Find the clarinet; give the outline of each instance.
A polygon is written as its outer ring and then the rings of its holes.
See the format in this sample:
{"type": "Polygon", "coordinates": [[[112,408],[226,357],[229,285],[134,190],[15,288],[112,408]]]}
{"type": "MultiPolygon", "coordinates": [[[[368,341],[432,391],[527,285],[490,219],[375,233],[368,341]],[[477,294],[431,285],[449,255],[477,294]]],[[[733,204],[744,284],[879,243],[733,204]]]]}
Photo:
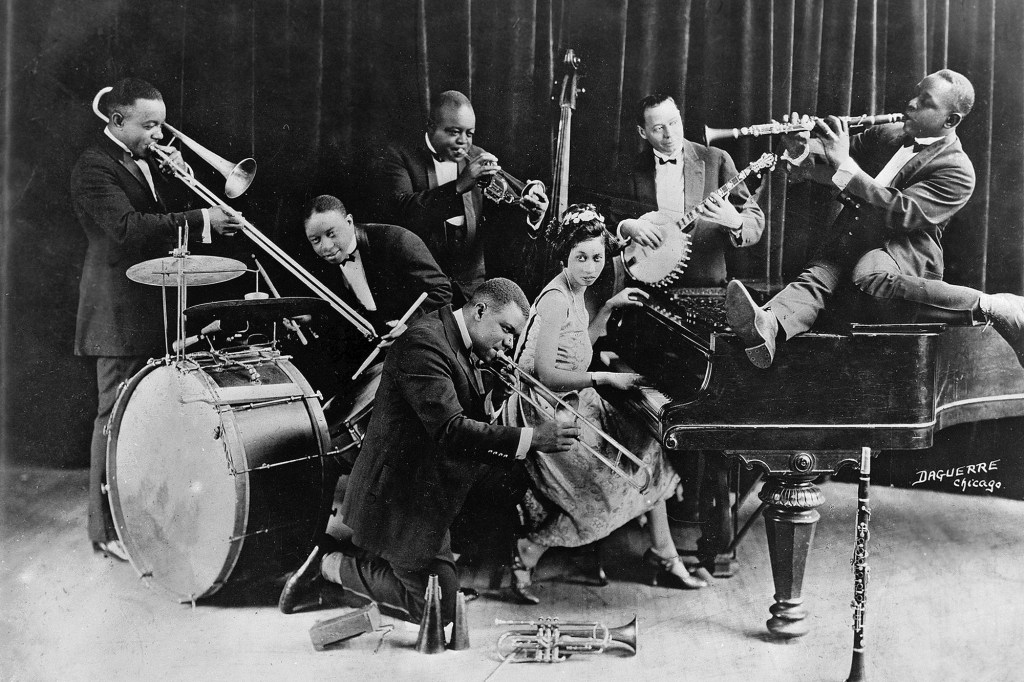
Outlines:
{"type": "Polygon", "coordinates": [[[870,470],[871,448],[864,447],[861,454],[855,548],[851,563],[854,575],[854,595],[851,604],[853,611],[853,629],[854,635],[851,667],[847,682],[866,682],[864,627],[866,600],[866,587],[869,575],[867,543],[870,535],[869,530],[870,509],[869,504],[870,470]]]}

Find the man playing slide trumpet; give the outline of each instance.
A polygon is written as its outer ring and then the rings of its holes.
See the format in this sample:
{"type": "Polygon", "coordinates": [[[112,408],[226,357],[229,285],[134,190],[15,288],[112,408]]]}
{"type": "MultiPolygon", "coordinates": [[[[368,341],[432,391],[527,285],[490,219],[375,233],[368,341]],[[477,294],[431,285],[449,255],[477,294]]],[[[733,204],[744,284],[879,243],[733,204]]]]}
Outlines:
{"type": "Polygon", "coordinates": [[[88,533],[95,549],[106,555],[128,560],[118,539],[102,487],[106,453],[106,437],[103,433],[120,384],[138,372],[149,358],[163,355],[165,347],[161,289],[129,281],[125,273],[130,266],[150,259],[164,257],[175,247],[179,229],[187,224],[190,243],[209,242],[212,230],[229,236],[242,228],[241,218],[225,208],[192,209],[192,194],[179,182],[161,172],[170,162],[184,168],[179,151],[167,149],[171,158],[159,167],[150,150],[164,138],[161,128],[167,112],[161,93],[146,81],[129,77],[116,83],[101,104],[108,123],[96,141],[81,154],[73,170],[70,185],[73,208],[89,241],[82,273],[74,354],[97,358],[98,407],[91,444],[88,533]]]}

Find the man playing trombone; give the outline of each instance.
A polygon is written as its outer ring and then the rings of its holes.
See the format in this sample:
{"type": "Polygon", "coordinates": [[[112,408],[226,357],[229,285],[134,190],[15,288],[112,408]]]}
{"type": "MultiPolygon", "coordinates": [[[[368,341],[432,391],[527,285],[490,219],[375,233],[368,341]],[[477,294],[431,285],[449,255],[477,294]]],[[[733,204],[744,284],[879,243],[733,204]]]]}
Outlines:
{"type": "Polygon", "coordinates": [[[529,306],[520,288],[509,280],[498,278],[483,283],[464,306],[455,310],[448,306],[420,317],[398,338],[386,358],[374,408],[361,451],[353,469],[342,509],[343,522],[354,531],[350,541],[343,543],[324,535],[309,557],[285,584],[278,604],[283,613],[291,613],[318,576],[376,601],[409,622],[418,622],[423,614],[425,590],[430,573],[439,575],[443,621],[453,621],[458,582],[449,529],[471,490],[486,479],[493,467],[513,465],[531,450],[549,454],[567,451],[580,429],[548,421],[527,429],[493,423],[500,402],[486,393],[479,365],[493,362],[499,353],[510,351],[515,337],[522,332],[529,306]]]}
{"type": "MultiPolygon", "coordinates": [[[[455,303],[466,301],[486,277],[498,274],[493,267],[485,266],[485,249],[494,257],[501,245],[500,235],[492,234],[496,226],[486,224],[498,218],[483,206],[483,189],[501,169],[495,156],[472,144],[476,126],[476,116],[469,99],[460,92],[450,90],[433,97],[424,138],[414,144],[388,148],[383,163],[383,211],[387,220],[411,230],[422,238],[445,273],[451,277],[455,286],[455,303]]],[[[548,208],[548,199],[541,182],[526,183],[521,200],[523,229],[537,230],[548,208]]]]}
{"type": "Polygon", "coordinates": [[[149,358],[164,354],[165,340],[160,289],[133,282],[126,277],[126,269],[143,261],[167,256],[176,244],[179,230],[187,227],[190,242],[210,242],[211,229],[228,236],[241,228],[241,218],[222,208],[190,209],[192,197],[179,182],[160,172],[170,162],[184,168],[179,151],[165,148],[171,157],[158,167],[150,149],[161,141],[166,110],[161,93],[148,82],[131,77],[120,80],[105,98],[103,108],[108,122],[101,136],[81,154],[72,172],[70,188],[73,208],[89,240],[81,280],[74,353],[97,359],[98,406],[91,445],[88,531],[95,550],[122,560],[128,559],[119,542],[102,487],[106,453],[105,428],[120,384],[135,375],[149,358]]]}

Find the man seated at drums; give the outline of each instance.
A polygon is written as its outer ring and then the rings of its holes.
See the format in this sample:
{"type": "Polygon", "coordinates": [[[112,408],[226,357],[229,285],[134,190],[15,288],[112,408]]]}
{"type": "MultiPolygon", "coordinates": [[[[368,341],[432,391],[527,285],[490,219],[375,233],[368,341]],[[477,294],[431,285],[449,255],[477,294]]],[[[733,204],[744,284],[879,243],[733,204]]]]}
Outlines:
{"type": "Polygon", "coordinates": [[[469,493],[495,467],[512,466],[533,450],[545,453],[567,452],[580,429],[547,421],[526,429],[494,424],[502,396],[486,392],[480,366],[511,350],[516,336],[522,332],[529,306],[521,289],[510,280],[498,278],[483,283],[465,306],[455,310],[447,306],[421,317],[397,340],[385,360],[375,406],[342,508],[342,516],[353,535],[343,543],[325,536],[284,587],[278,604],[283,613],[291,613],[311,584],[320,577],[373,600],[413,623],[422,618],[425,590],[430,573],[439,577],[444,622],[453,621],[458,582],[449,529],[469,493]]]}
{"type": "MultiPolygon", "coordinates": [[[[395,326],[423,292],[428,295],[413,313],[412,319],[450,303],[452,295],[451,284],[419,237],[405,229],[394,225],[371,223],[356,223],[339,199],[330,195],[321,195],[310,201],[303,210],[305,236],[321,261],[311,272],[371,323],[390,342],[404,331],[405,326],[395,326]]],[[[350,383],[353,374],[372,349],[351,325],[340,319],[326,334],[325,345],[331,366],[325,379],[322,366],[317,368],[318,388],[332,395],[350,383]]]]}
{"type": "MultiPolygon", "coordinates": [[[[637,132],[648,145],[615,180],[615,196],[630,201],[630,208],[641,206],[657,213],[648,220],[634,220],[638,211],[612,206],[617,219],[628,219],[618,223],[619,236],[631,239],[643,246],[656,247],[661,245],[668,230],[677,230],[674,222],[737,174],[737,170],[728,152],[684,139],[681,114],[673,98],[664,94],[652,94],[639,101],[636,113],[637,132]]],[[[724,200],[714,199],[702,213],[690,235],[692,239],[690,260],[676,284],[694,287],[716,287],[725,285],[727,278],[726,254],[732,250],[752,246],[760,240],[765,224],[764,214],[741,181],[724,200]]]]}
{"type": "Polygon", "coordinates": [[[81,278],[74,354],[96,358],[98,405],[91,444],[88,519],[88,535],[96,550],[125,561],[128,556],[120,544],[103,489],[107,440],[104,432],[120,386],[143,368],[149,358],[162,356],[167,348],[160,288],[129,281],[125,270],[143,261],[164,257],[175,247],[179,230],[187,226],[190,243],[211,242],[211,230],[230,236],[242,227],[241,217],[220,207],[194,208],[196,199],[181,182],[164,174],[170,163],[183,164],[179,151],[166,148],[171,160],[159,167],[150,147],[161,142],[166,109],[161,93],[152,84],[133,77],[118,81],[100,104],[109,122],[93,144],[82,153],[72,171],[70,186],[72,205],[89,241],[81,278]]]}
{"type": "Polygon", "coordinates": [[[476,122],[475,112],[468,98],[457,90],[443,91],[432,99],[424,137],[408,144],[391,146],[384,155],[382,171],[382,211],[388,220],[411,230],[422,238],[442,268],[453,279],[455,303],[460,304],[469,298],[486,276],[510,275],[516,264],[509,262],[514,256],[509,247],[510,238],[516,236],[508,229],[514,225],[518,234],[537,230],[547,210],[548,200],[542,184],[528,182],[523,197],[523,211],[516,207],[483,206],[483,189],[501,169],[494,155],[473,144],[476,122]]]}

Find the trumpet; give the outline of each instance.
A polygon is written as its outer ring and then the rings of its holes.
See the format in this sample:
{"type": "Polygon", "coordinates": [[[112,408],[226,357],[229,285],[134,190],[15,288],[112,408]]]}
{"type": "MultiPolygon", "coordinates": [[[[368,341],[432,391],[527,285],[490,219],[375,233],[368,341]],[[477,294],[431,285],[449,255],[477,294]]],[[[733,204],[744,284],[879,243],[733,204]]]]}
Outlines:
{"type": "MultiPolygon", "coordinates": [[[[820,117],[811,117],[806,120],[787,123],[781,123],[775,122],[739,128],[722,128],[718,129],[705,127],[706,143],[710,144],[721,139],[783,134],[813,130],[820,117]]],[[[859,127],[898,122],[904,120],[904,115],[899,113],[873,115],[845,116],[836,117],[853,127],[859,127]]]]}
{"type": "MultiPolygon", "coordinates": [[[[540,187],[542,191],[547,191],[543,181],[536,180],[522,181],[503,170],[498,170],[491,178],[490,182],[482,188],[484,195],[495,203],[503,203],[514,204],[526,208],[523,204],[523,196],[536,186],[540,187]]],[[[468,162],[474,161],[480,157],[475,157],[468,162]]]]}
{"type": "Polygon", "coordinates": [[[582,427],[588,428],[600,438],[617,450],[619,454],[613,460],[598,451],[582,440],[578,442],[584,450],[604,464],[642,494],[646,492],[652,482],[652,473],[649,465],[622,445],[614,438],[596,426],[566,400],[544,385],[506,356],[499,353],[488,369],[507,387],[541,414],[549,414],[553,405],[556,411],[554,416],[557,420],[560,413],[568,413],[573,415],[582,427]],[[515,375],[523,382],[530,384],[550,405],[544,406],[532,396],[524,391],[507,375],[515,375]],[[628,471],[623,465],[623,458],[633,463],[636,468],[635,472],[628,471]]]}
{"type": "Polygon", "coordinates": [[[628,646],[631,657],[637,653],[637,619],[616,628],[610,628],[598,622],[559,622],[558,618],[544,617],[537,620],[520,621],[496,619],[494,624],[518,626],[500,635],[496,643],[496,649],[503,662],[542,662],[553,663],[562,662],[574,654],[601,654],[615,642],[628,646]]]}
{"type": "MultiPolygon", "coordinates": [[[[368,339],[372,341],[379,338],[372,324],[328,287],[318,280],[282,249],[262,233],[250,222],[244,218],[241,232],[330,305],[368,339]]],[[[231,198],[235,198],[247,189],[255,174],[256,162],[250,158],[234,165],[164,122],[163,126],[197,154],[220,172],[226,179],[225,193],[231,198]]],[[[235,214],[231,207],[211,190],[198,181],[190,172],[173,161],[173,148],[154,144],[149,145],[150,152],[181,181],[191,190],[212,207],[218,207],[235,214]]],[[[102,96],[113,89],[108,86],[98,91],[93,101],[93,112],[104,121],[109,123],[109,118],[100,111],[99,104],[102,96]]]]}

